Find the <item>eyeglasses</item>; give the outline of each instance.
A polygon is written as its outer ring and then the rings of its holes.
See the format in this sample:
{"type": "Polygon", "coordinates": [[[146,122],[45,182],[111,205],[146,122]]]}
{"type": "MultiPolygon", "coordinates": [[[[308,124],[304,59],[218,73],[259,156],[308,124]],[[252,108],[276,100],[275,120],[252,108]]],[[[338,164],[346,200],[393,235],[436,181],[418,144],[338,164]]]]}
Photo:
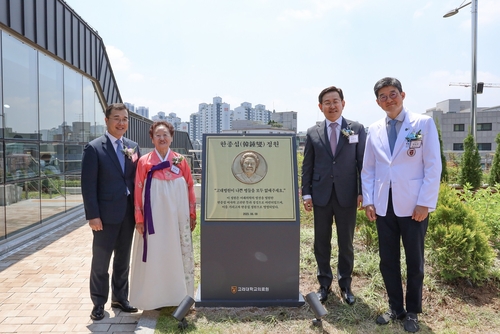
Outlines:
{"type": "Polygon", "coordinates": [[[391,91],[393,92],[390,92],[389,96],[384,95],[380,95],[378,98],[379,101],[382,102],[386,102],[389,97],[392,101],[393,100],[399,95],[399,92],[395,91],[391,91]]]}
{"type": "Polygon", "coordinates": [[[127,123],[129,122],[128,118],[120,119],[122,118],[109,118],[109,120],[110,120],[117,123],[127,123]]]}
{"type": "Polygon", "coordinates": [[[341,101],[336,101],[332,102],[328,101],[321,104],[326,107],[330,107],[335,105],[339,103],[341,101]]]}

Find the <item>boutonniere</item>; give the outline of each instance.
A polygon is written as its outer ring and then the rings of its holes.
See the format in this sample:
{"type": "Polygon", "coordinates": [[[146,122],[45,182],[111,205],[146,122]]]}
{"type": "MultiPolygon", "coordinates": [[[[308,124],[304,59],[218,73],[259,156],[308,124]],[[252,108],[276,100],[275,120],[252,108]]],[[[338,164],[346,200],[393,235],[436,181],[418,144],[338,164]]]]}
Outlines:
{"type": "Polygon", "coordinates": [[[422,136],[421,131],[420,129],[419,131],[415,133],[415,132],[408,133],[406,137],[405,138],[408,143],[411,143],[413,141],[417,141],[422,140],[422,136]]]}
{"type": "Polygon", "coordinates": [[[348,128],[345,128],[341,130],[341,132],[346,138],[350,138],[348,137],[355,134],[355,133],[352,129],[348,128]]]}
{"type": "Polygon", "coordinates": [[[181,154],[180,156],[174,157],[172,160],[172,161],[175,166],[177,165],[184,160],[184,158],[181,154]]]}
{"type": "Polygon", "coordinates": [[[127,156],[131,160],[136,151],[136,147],[132,148],[123,146],[122,151],[126,157],[127,156]]]}

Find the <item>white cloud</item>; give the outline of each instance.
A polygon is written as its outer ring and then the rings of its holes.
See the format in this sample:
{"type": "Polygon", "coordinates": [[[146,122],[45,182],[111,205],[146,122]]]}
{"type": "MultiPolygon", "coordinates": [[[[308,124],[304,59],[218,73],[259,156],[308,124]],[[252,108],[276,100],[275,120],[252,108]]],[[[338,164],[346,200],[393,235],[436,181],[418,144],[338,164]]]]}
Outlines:
{"type": "Polygon", "coordinates": [[[128,80],[135,83],[144,82],[145,80],[145,78],[143,74],[139,73],[132,73],[128,75],[128,80]]]}
{"type": "Polygon", "coordinates": [[[432,7],[432,3],[428,2],[426,5],[421,8],[420,8],[415,11],[413,16],[415,19],[420,17],[424,15],[427,10],[432,7]]]}
{"type": "Polygon", "coordinates": [[[485,25],[497,23],[500,16],[500,5],[498,0],[481,0],[478,4],[478,24],[485,25]]]}
{"type": "Polygon", "coordinates": [[[286,9],[278,18],[279,21],[296,20],[305,20],[312,19],[314,16],[310,10],[302,10],[290,9],[286,9]]]}
{"type": "Polygon", "coordinates": [[[124,52],[117,48],[111,45],[107,45],[109,46],[106,46],[106,51],[110,60],[111,65],[113,69],[113,71],[125,71],[130,69],[131,65],[131,61],[125,56],[124,52]]]}
{"type": "Polygon", "coordinates": [[[342,9],[346,11],[350,11],[363,5],[363,4],[370,3],[368,0],[352,0],[348,1],[342,0],[311,0],[306,2],[306,8],[300,9],[289,8],[284,10],[280,16],[279,14],[278,20],[282,21],[293,20],[308,20],[322,17],[330,12],[335,9],[342,9]]]}

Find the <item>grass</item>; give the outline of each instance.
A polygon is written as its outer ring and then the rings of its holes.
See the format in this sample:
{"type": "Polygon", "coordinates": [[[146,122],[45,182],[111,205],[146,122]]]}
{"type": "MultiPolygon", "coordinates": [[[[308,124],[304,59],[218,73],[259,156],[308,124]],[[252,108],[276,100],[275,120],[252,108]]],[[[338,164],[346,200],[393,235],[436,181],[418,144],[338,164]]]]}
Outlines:
{"type": "MultiPolygon", "coordinates": [[[[387,309],[387,298],[384,285],[378,267],[378,253],[363,246],[359,232],[355,233],[355,264],[352,287],[357,299],[356,305],[350,306],[342,302],[336,294],[332,295],[325,304],[328,314],[323,318],[322,327],[312,326],[313,313],[307,304],[299,308],[273,307],[214,308],[200,307],[192,310],[186,318],[190,326],[182,332],[189,333],[247,333],[251,334],[262,333],[405,333],[401,321],[384,326],[375,325],[376,316],[387,309]]],[[[497,333],[500,326],[500,285],[496,279],[479,286],[473,286],[466,281],[453,284],[445,284],[432,274],[432,268],[427,267],[424,281],[423,312],[420,316],[420,333],[497,333]]],[[[304,295],[317,289],[316,266],[312,246],[313,236],[312,213],[301,212],[300,279],[300,292],[304,295]]],[[[168,307],[161,310],[155,333],[181,333],[176,321],[171,315],[176,308],[168,307]]],[[[196,267],[195,278],[197,287],[199,283],[200,247],[200,229],[193,232],[193,238],[196,267]]],[[[332,268],[336,267],[336,237],[332,241],[332,268]]],[[[500,261],[496,261],[495,272],[500,272],[500,261]]],[[[402,269],[406,267],[402,259],[402,269]]]]}

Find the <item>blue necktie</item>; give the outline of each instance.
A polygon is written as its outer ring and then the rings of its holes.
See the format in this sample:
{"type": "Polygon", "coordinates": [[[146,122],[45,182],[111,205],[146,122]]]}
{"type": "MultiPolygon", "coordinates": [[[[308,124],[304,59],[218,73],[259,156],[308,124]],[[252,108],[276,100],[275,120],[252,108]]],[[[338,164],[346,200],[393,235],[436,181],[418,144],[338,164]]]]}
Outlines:
{"type": "Polygon", "coordinates": [[[397,137],[397,134],[396,125],[398,121],[395,119],[389,121],[390,126],[388,134],[389,144],[391,153],[392,155],[393,151],[397,137]]]}
{"type": "Polygon", "coordinates": [[[124,172],[125,164],[125,158],[123,150],[123,146],[121,140],[119,139],[117,140],[116,141],[117,147],[116,149],[116,153],[122,169],[122,172],[124,172]]]}
{"type": "Polygon", "coordinates": [[[337,141],[336,128],[338,124],[339,123],[333,122],[328,125],[331,127],[330,142],[330,144],[333,156],[335,156],[337,144],[337,141]]]}

